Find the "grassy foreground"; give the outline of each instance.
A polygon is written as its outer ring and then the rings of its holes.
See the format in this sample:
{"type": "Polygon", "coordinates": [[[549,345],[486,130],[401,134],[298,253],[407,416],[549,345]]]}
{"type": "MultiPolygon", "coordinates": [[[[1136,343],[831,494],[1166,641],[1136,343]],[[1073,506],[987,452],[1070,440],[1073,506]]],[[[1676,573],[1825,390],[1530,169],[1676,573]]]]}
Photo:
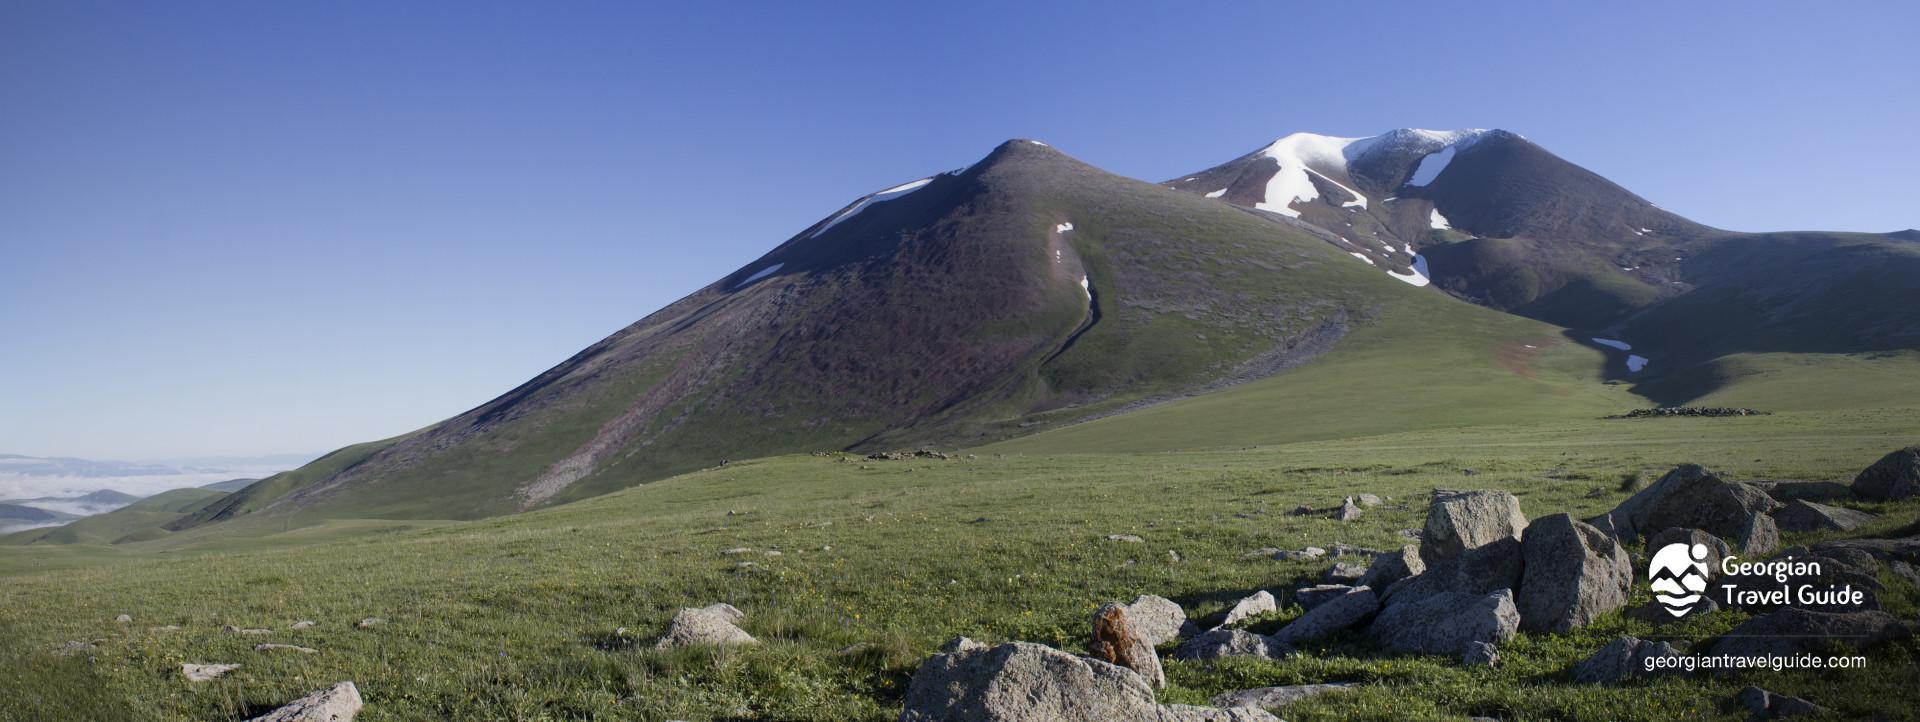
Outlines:
{"type": "MultiPolygon", "coordinates": [[[[1318,574],[1326,563],[1241,559],[1252,549],[1343,543],[1393,549],[1422,521],[1430,488],[1501,488],[1517,493],[1528,516],[1599,513],[1626,496],[1620,481],[1692,460],[1744,478],[1845,480],[1888,450],[1920,440],[1920,409],[1886,409],[1726,419],[1599,420],[1420,431],[1369,438],[1214,451],[1137,454],[1017,454],[980,450],[976,459],[876,462],[803,455],[732,464],[545,511],[485,521],[433,524],[343,522],[279,535],[199,544],[0,548],[0,719],[238,720],[344,678],[356,681],[369,702],[361,720],[474,719],[892,719],[916,663],[949,636],[1029,640],[1078,651],[1097,604],[1150,592],[1173,598],[1202,620],[1256,589],[1286,590],[1318,574]],[[743,649],[654,652],[649,643],[676,608],[720,601],[747,611],[744,627],[766,644],[743,649]],[[1284,514],[1297,505],[1327,506],[1360,491],[1393,497],[1354,524],[1284,514]],[[223,680],[191,685],[180,676],[181,662],[244,664],[223,680]],[[260,641],[313,646],[318,654],[253,652],[260,641]],[[276,630],[263,638],[221,635],[227,624],[276,630]],[[91,653],[59,654],[67,641],[97,641],[91,653]],[[1145,545],[1105,541],[1115,533],[1142,535],[1145,545]],[[368,630],[353,625],[365,616],[387,620],[368,630]],[[319,623],[305,632],[287,628],[302,618],[319,623]]],[[[1601,687],[1571,684],[1567,670],[1617,634],[1707,636],[1735,625],[1741,615],[1726,611],[1658,632],[1616,615],[1568,637],[1523,635],[1502,650],[1502,668],[1468,671],[1451,659],[1377,655],[1349,636],[1288,660],[1169,665],[1168,701],[1199,703],[1221,691],[1270,684],[1356,680],[1359,691],[1302,702],[1281,712],[1288,720],[1492,717],[1606,719],[1744,718],[1732,697],[1746,683],[1805,697],[1846,717],[1916,714],[1914,642],[1876,649],[1867,670],[1821,675],[1761,672],[1601,687]]],[[[1863,506],[1885,515],[1867,534],[1913,523],[1920,504],[1863,506]]],[[[1889,610],[1912,619],[1915,590],[1890,578],[1889,610]]],[[[1249,625],[1268,632],[1294,613],[1287,610],[1249,625]]]]}

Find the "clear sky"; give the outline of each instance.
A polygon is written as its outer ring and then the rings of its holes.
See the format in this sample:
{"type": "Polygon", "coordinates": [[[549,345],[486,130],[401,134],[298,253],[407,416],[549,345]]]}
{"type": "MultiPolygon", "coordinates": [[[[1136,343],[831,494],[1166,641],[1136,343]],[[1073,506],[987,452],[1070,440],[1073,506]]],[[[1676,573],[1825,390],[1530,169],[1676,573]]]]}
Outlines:
{"type": "Polygon", "coordinates": [[[1033,137],[1117,173],[1157,181],[1217,164],[1297,130],[1359,137],[1396,127],[1512,129],[1682,215],[1725,228],[1889,231],[1920,225],[1913,174],[1920,165],[1920,69],[1913,54],[1920,4],[1905,2],[1122,3],[194,2],[0,2],[0,452],[118,458],[314,451],[405,432],[482,403],[611,332],[740,266],[863,193],[974,161],[1007,137],[1033,137]]]}

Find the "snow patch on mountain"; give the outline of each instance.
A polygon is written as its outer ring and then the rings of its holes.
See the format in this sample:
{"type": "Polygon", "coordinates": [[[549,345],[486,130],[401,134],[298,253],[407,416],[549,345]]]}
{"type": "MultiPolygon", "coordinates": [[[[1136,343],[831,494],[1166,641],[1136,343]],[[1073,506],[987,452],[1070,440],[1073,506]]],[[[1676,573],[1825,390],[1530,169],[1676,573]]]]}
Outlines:
{"type": "Polygon", "coordinates": [[[784,266],[784,262],[773,264],[754,273],[734,286],[735,289],[744,287],[769,276],[778,271],[784,266]]]}
{"type": "Polygon", "coordinates": [[[1411,273],[1405,274],[1389,269],[1388,273],[1397,279],[1417,287],[1423,287],[1429,285],[1431,281],[1426,259],[1422,256],[1415,255],[1411,264],[1411,273]]]}
{"type": "Polygon", "coordinates": [[[1056,225],[1055,229],[1056,233],[1062,233],[1073,230],[1075,226],[1070,222],[1065,222],[1056,225]]]}
{"type": "Polygon", "coordinates": [[[1429,222],[1432,229],[1438,229],[1443,230],[1452,228],[1448,220],[1435,208],[1430,210],[1429,222]]]}
{"type": "Polygon", "coordinates": [[[1228,190],[1228,188],[1222,188],[1212,192],[1205,193],[1205,197],[1210,198],[1218,198],[1224,195],[1228,190]]]}
{"type": "Polygon", "coordinates": [[[1633,373],[1637,373],[1643,370],[1649,361],[1645,357],[1630,354],[1626,362],[1628,370],[1633,373]]]}
{"type": "Polygon", "coordinates": [[[1408,181],[1408,185],[1415,186],[1425,186],[1429,184],[1444,170],[1454,157],[1456,145],[1447,145],[1440,150],[1422,157],[1415,169],[1412,178],[1408,181]]]}
{"type": "Polygon", "coordinates": [[[1632,346],[1626,342],[1614,339],[1597,338],[1590,339],[1595,343],[1624,351],[1631,350],[1632,346]]]}
{"type": "Polygon", "coordinates": [[[931,183],[935,177],[928,177],[889,188],[864,197],[855,205],[832,218],[829,222],[813,233],[809,238],[816,238],[840,223],[860,213],[874,203],[892,200],[902,197],[931,183]]]}
{"type": "Polygon", "coordinates": [[[1371,258],[1364,254],[1355,252],[1349,252],[1350,255],[1370,265],[1376,265],[1374,261],[1371,258]]]}

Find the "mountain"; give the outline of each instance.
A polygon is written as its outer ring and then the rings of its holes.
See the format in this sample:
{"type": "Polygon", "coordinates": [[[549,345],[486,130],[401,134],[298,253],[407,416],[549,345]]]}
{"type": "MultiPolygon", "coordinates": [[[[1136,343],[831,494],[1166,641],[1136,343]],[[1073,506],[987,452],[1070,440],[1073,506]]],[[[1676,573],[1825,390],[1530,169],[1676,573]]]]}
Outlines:
{"type": "Polygon", "coordinates": [[[238,491],[260,480],[255,478],[239,478],[200,486],[199,488],[225,492],[231,492],[238,491]]]}
{"type": "MultiPolygon", "coordinates": [[[[1909,312],[1920,299],[1920,248],[1906,232],[1885,234],[1823,232],[1741,233],[1712,228],[1669,212],[1511,132],[1497,130],[1434,131],[1405,129],[1361,139],[1297,133],[1222,165],[1166,183],[1167,187],[1309,222],[1328,230],[1333,244],[1376,266],[1431,279],[1432,284],[1467,301],[1581,330],[1632,350],[1633,365],[1682,371],[1732,355],[1776,352],[1838,354],[1920,349],[1920,316],[1909,312]]],[[[1712,390],[1695,382],[1654,395],[1664,401],[1679,402],[1712,390]]]]}
{"type": "Polygon", "coordinates": [[[135,502],[113,511],[74,520],[61,526],[19,532],[0,540],[4,544],[115,544],[154,539],[165,535],[164,525],[227,495],[223,492],[205,489],[187,488],[168,491],[135,502]]]}
{"type": "Polygon", "coordinates": [[[141,497],[109,489],[102,489],[80,494],[61,496],[50,496],[0,501],[2,503],[40,508],[45,510],[62,512],[70,516],[84,516],[108,512],[138,501],[141,497]]]}
{"type": "MultiPolygon", "coordinates": [[[[475,518],[574,500],[734,459],[822,449],[864,450],[983,443],[1249,384],[1312,361],[1354,334],[1373,344],[1407,330],[1457,329],[1452,338],[1434,338],[1436,358],[1459,352],[1461,365],[1438,372],[1462,388],[1465,403],[1488,386],[1508,385],[1518,403],[1567,404],[1567,374],[1596,381],[1599,353],[1559,346],[1558,329],[1479,309],[1356,263],[1328,243],[1323,229],[1103,172],[1033,140],[1005,142],[974,165],[905,183],[856,199],[732,274],[608,337],[516,389],[459,416],[402,437],[341,449],[295,471],[267,478],[168,525],[175,531],[250,518],[475,518]],[[1525,360],[1545,353],[1544,379],[1525,360]]],[[[1371,388],[1402,389],[1393,379],[1355,378],[1371,388]]],[[[1382,411],[1372,423],[1395,423],[1382,411]]]]}
{"type": "Polygon", "coordinates": [[[61,524],[76,518],[74,515],[56,511],[47,510],[0,501],[0,534],[30,528],[61,524]]]}

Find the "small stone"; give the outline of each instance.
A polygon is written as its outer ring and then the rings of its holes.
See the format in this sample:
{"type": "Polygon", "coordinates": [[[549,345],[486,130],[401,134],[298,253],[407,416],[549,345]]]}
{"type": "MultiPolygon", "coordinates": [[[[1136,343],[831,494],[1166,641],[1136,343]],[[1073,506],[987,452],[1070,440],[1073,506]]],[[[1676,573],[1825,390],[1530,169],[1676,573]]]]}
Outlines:
{"type": "Polygon", "coordinates": [[[1236,603],[1227,613],[1224,619],[1215,629],[1225,628],[1251,617],[1268,612],[1275,611],[1277,607],[1274,596],[1268,591],[1260,590],[1236,603]]]}
{"type": "Polygon", "coordinates": [[[1220,694],[1208,700],[1211,706],[1223,708],[1250,707],[1265,709],[1277,709],[1307,699],[1330,693],[1348,691],[1355,686],[1350,683],[1325,683],[1300,685],[1261,687],[1220,694]]]}
{"type": "Polygon", "coordinates": [[[115,622],[121,624],[128,624],[133,621],[131,616],[126,614],[120,614],[114,620],[115,622]]]}
{"type": "Polygon", "coordinates": [[[311,620],[302,620],[291,625],[291,629],[297,631],[308,629],[315,626],[315,622],[311,620]]]}
{"type": "Polygon", "coordinates": [[[182,672],[190,682],[206,682],[223,676],[241,667],[236,664],[197,664],[187,663],[182,665],[182,672]]]}
{"type": "Polygon", "coordinates": [[[1360,507],[1356,505],[1352,497],[1347,497],[1344,501],[1341,508],[1336,512],[1336,520],[1343,522],[1349,522],[1356,521],[1362,516],[1362,511],[1360,507]]]}
{"type": "Polygon", "coordinates": [[[310,654],[317,653],[318,650],[311,648],[293,645],[267,643],[255,645],[254,649],[261,652],[282,650],[310,654]]]}
{"type": "Polygon", "coordinates": [[[1173,563],[1178,563],[1184,560],[1176,550],[1168,550],[1169,561],[1173,563]]]}
{"type": "Polygon", "coordinates": [[[222,626],[222,633],[232,635],[247,635],[252,636],[263,635],[272,633],[272,629],[262,628],[241,628],[231,625],[222,626]]]}
{"type": "Polygon", "coordinates": [[[368,629],[383,624],[386,620],[376,617],[369,617],[361,620],[356,626],[361,629],[368,629]]]}
{"type": "Polygon", "coordinates": [[[1322,573],[1322,581],[1329,584],[1355,584],[1367,574],[1368,570],[1366,566],[1338,561],[1322,573]]]}
{"type": "Polygon", "coordinates": [[[1140,536],[1127,534],[1111,534],[1106,537],[1106,540],[1110,541],[1128,543],[1144,543],[1144,539],[1140,536]]]}
{"type": "Polygon", "coordinates": [[[1468,667],[1493,667],[1498,663],[1499,657],[1497,647],[1491,643],[1479,641],[1470,643],[1466,652],[1463,657],[1463,664],[1468,667]]]}
{"type": "Polygon", "coordinates": [[[1362,506],[1367,507],[1378,506],[1382,504],[1382,498],[1374,494],[1367,493],[1363,493],[1352,498],[1362,506]]]}

